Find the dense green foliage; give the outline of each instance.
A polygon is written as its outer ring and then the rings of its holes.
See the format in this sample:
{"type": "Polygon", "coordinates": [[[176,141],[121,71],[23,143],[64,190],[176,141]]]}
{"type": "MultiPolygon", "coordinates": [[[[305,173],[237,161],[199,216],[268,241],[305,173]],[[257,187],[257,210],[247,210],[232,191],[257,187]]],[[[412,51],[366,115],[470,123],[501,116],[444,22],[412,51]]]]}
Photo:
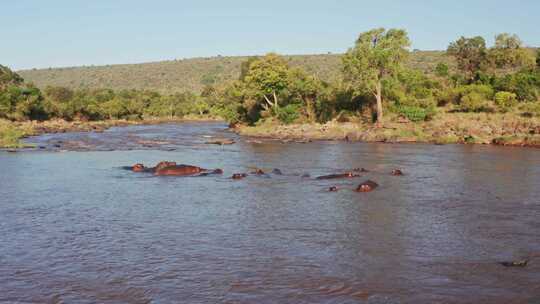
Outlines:
{"type": "Polygon", "coordinates": [[[345,81],[350,85],[352,91],[358,96],[366,94],[375,96],[377,109],[377,121],[382,121],[383,117],[383,107],[382,103],[383,95],[383,82],[396,77],[409,53],[408,50],[410,43],[407,33],[403,30],[392,29],[388,30],[381,28],[365,32],[360,35],[354,47],[349,50],[343,57],[343,72],[345,81]]]}
{"type": "Polygon", "coordinates": [[[47,87],[42,91],[31,85],[25,84],[20,76],[4,67],[0,85],[0,119],[19,120],[43,120],[53,118],[59,118],[67,120],[88,120],[127,119],[136,120],[146,118],[180,118],[190,115],[222,117],[229,118],[231,110],[222,100],[214,99],[211,95],[201,96],[190,93],[178,93],[170,95],[162,95],[156,92],[135,90],[127,90],[115,91],[108,89],[97,89],[91,90],[87,89],[75,90],[63,87],[47,87]]]}
{"type": "MultiPolygon", "coordinates": [[[[31,75],[30,79],[40,79],[48,74],[54,83],[64,72],[71,76],[84,70],[85,78],[99,83],[42,86],[41,90],[4,66],[0,66],[0,119],[17,120],[61,118],[67,120],[84,120],[170,118],[182,118],[188,116],[221,117],[232,123],[258,124],[264,121],[275,121],[285,124],[336,121],[383,121],[382,112],[386,112],[385,119],[403,118],[415,122],[436,119],[439,112],[518,112],[523,115],[536,116],[540,111],[540,50],[536,55],[529,49],[524,48],[518,36],[507,34],[497,35],[494,46],[488,47],[483,37],[466,38],[462,37],[449,45],[447,53],[409,51],[410,42],[406,32],[398,29],[375,29],[361,34],[351,49],[345,55],[293,56],[281,56],[273,53],[258,57],[203,59],[170,63],[191,69],[189,75],[199,75],[186,84],[178,77],[174,83],[170,78],[180,72],[169,70],[164,63],[149,64],[152,68],[146,79],[142,78],[127,86],[119,85],[116,81],[132,80],[131,69],[142,65],[25,71],[23,75],[31,75]],[[100,71],[114,71],[121,68],[121,74],[110,72],[115,77],[109,82],[99,82],[105,77],[100,71]],[[157,86],[154,77],[159,70],[161,77],[157,86]],[[111,84],[112,89],[104,88],[102,84],[111,84]],[[187,86],[191,90],[178,90],[187,86]],[[155,90],[143,89],[154,86],[155,90]],[[144,86],[141,79],[148,81],[144,86]]],[[[75,83],[83,78],[74,77],[75,83]]]]}

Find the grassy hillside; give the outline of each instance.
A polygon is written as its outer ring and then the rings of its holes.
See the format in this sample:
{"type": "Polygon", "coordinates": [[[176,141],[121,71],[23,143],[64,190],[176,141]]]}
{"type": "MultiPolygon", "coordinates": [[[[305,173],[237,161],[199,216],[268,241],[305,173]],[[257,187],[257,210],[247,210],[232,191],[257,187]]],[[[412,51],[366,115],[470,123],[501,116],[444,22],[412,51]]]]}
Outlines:
{"type": "MultiPolygon", "coordinates": [[[[43,88],[49,85],[73,88],[85,88],[142,89],[149,89],[164,93],[188,91],[199,92],[206,84],[217,84],[230,80],[237,79],[240,73],[240,65],[248,57],[214,57],[210,58],[199,58],[135,64],[109,65],[27,70],[17,72],[28,82],[32,82],[39,87],[43,88]]],[[[325,55],[305,55],[287,56],[291,66],[301,66],[308,72],[316,75],[324,80],[329,81],[340,77],[340,55],[327,54],[325,55]]],[[[452,66],[451,60],[442,51],[414,51],[409,59],[409,66],[431,73],[439,62],[445,62],[452,66]]]]}

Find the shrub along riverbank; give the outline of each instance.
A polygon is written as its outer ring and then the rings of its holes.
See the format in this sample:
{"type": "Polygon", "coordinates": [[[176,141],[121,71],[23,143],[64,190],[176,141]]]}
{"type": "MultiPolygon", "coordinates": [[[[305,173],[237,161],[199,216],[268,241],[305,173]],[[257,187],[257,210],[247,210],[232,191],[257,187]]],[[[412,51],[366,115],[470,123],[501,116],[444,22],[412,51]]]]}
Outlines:
{"type": "Polygon", "coordinates": [[[340,139],[395,142],[410,141],[430,142],[505,143],[520,145],[536,146],[540,113],[540,51],[525,47],[517,35],[497,34],[494,46],[488,47],[483,37],[460,38],[449,45],[445,58],[452,58],[453,62],[441,61],[429,73],[406,64],[410,53],[410,42],[406,31],[399,29],[376,29],[360,34],[358,40],[341,58],[341,77],[327,82],[297,66],[290,66],[286,58],[276,54],[250,58],[241,64],[239,79],[214,85],[207,85],[200,94],[188,92],[166,95],[144,90],[72,89],[56,87],[37,88],[6,67],[0,66],[0,119],[6,120],[0,134],[2,146],[17,146],[16,138],[33,133],[24,126],[27,121],[38,120],[43,122],[31,128],[35,132],[45,132],[48,120],[64,120],[72,128],[88,129],[121,121],[128,123],[145,123],[153,118],[160,120],[177,120],[192,116],[201,117],[220,117],[237,126],[236,130],[241,134],[270,137],[312,139],[340,139]]]}

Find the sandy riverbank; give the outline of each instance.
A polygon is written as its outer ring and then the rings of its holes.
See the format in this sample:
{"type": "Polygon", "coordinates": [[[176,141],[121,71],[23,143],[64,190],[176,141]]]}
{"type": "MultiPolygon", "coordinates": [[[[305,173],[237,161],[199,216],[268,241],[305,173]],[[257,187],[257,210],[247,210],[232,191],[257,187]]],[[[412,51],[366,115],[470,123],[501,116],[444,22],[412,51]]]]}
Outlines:
{"type": "Polygon", "coordinates": [[[453,143],[474,144],[490,144],[535,147],[540,147],[540,119],[523,117],[514,114],[474,113],[446,113],[431,121],[416,123],[395,119],[386,122],[379,127],[369,123],[355,122],[338,122],[334,121],[323,124],[303,124],[281,125],[273,123],[269,123],[252,126],[241,125],[235,126],[234,131],[239,134],[244,136],[285,140],[307,141],[312,140],[341,140],[371,142],[385,142],[390,143],[411,142],[445,144],[453,143]]]}

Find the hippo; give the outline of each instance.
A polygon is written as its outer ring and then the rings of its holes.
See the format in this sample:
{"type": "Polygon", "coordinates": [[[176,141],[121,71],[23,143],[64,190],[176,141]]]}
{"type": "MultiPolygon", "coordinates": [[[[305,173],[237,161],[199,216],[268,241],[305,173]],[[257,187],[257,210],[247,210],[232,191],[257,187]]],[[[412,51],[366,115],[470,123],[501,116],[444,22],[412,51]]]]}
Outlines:
{"type": "Polygon", "coordinates": [[[523,267],[527,266],[528,262],[528,260],[521,260],[517,261],[509,261],[502,262],[498,263],[506,267],[523,267]]]}
{"type": "Polygon", "coordinates": [[[157,171],[162,169],[168,167],[176,166],[177,164],[176,162],[164,161],[163,161],[159,163],[154,167],[154,171],[157,171]]]}
{"type": "Polygon", "coordinates": [[[359,185],[355,191],[358,192],[370,192],[372,191],[379,186],[378,184],[370,180],[367,180],[359,185]]]}
{"type": "Polygon", "coordinates": [[[224,171],[223,170],[218,168],[219,169],[215,169],[210,171],[200,173],[199,176],[217,175],[220,175],[224,173],[224,171]]]}
{"type": "Polygon", "coordinates": [[[336,192],[340,189],[336,186],[332,186],[327,190],[330,192],[336,192]]]}
{"type": "Polygon", "coordinates": [[[394,176],[402,176],[403,174],[403,172],[402,171],[398,169],[395,169],[391,171],[391,175],[394,176]]]}
{"type": "Polygon", "coordinates": [[[272,170],[272,173],[276,175],[281,175],[283,174],[281,170],[276,168],[272,170]]]}
{"type": "Polygon", "coordinates": [[[146,167],[142,164],[139,163],[132,166],[127,167],[123,167],[123,168],[134,172],[143,173],[152,173],[154,172],[154,168],[152,168],[146,167]]]}
{"type": "Polygon", "coordinates": [[[173,162],[164,161],[159,163],[154,167],[148,168],[150,167],[145,167],[144,165],[139,163],[134,165],[131,168],[130,166],[131,171],[136,172],[145,172],[156,173],[154,172],[162,168],[164,168],[170,166],[175,166],[176,164],[177,163],[173,162]]]}
{"type": "Polygon", "coordinates": [[[348,173],[338,174],[334,174],[322,176],[317,177],[316,179],[319,180],[333,179],[348,178],[352,178],[360,176],[351,172],[346,172],[348,173]]]}
{"type": "Polygon", "coordinates": [[[193,175],[201,173],[204,173],[209,170],[207,170],[196,166],[186,165],[182,165],[174,165],[168,166],[162,165],[161,168],[158,164],[155,169],[154,175],[159,176],[184,176],[193,175]]]}
{"type": "Polygon", "coordinates": [[[234,174],[233,174],[231,178],[237,180],[243,179],[243,178],[247,177],[247,174],[243,173],[236,173],[234,174]]]}
{"type": "Polygon", "coordinates": [[[366,169],[362,167],[363,168],[354,168],[353,171],[355,172],[359,172],[366,173],[370,171],[366,169]]]}
{"type": "Polygon", "coordinates": [[[266,173],[261,169],[256,169],[256,170],[252,172],[252,174],[259,175],[263,175],[266,173]]]}
{"type": "Polygon", "coordinates": [[[143,164],[139,164],[141,163],[137,164],[136,164],[131,167],[131,170],[134,172],[144,172],[146,169],[143,164]]]}
{"type": "Polygon", "coordinates": [[[200,175],[219,174],[223,174],[223,170],[219,169],[211,170],[204,169],[196,166],[181,164],[179,165],[175,162],[166,161],[162,161],[154,167],[146,167],[142,164],[136,164],[129,169],[134,172],[139,172],[152,173],[157,176],[181,176],[200,175]]]}

